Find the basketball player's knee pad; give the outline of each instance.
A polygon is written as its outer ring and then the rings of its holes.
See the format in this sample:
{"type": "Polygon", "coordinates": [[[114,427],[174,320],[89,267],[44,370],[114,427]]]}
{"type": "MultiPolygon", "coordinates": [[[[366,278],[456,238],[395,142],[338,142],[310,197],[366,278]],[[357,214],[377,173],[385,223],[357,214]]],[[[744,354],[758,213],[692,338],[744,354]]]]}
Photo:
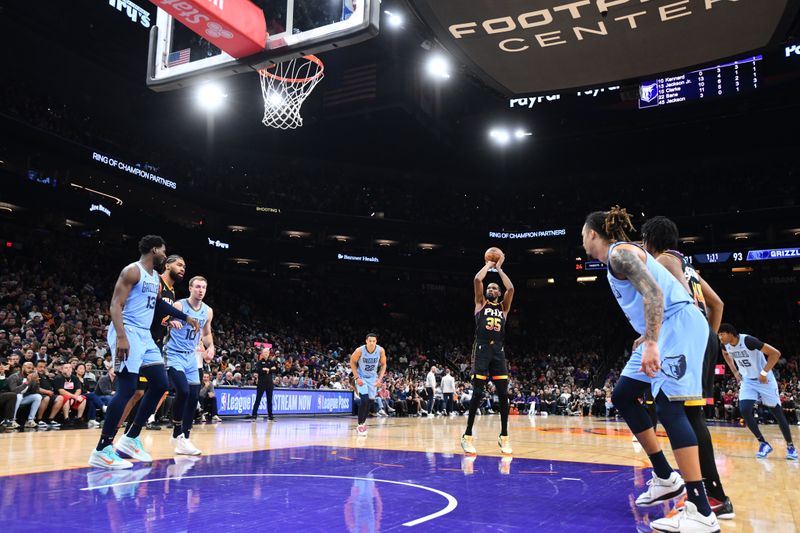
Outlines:
{"type": "Polygon", "coordinates": [[[697,438],[698,445],[702,447],[705,445],[711,445],[711,437],[703,410],[703,406],[685,406],[684,410],[695,434],[697,438]]]}
{"type": "Polygon", "coordinates": [[[495,382],[494,381],[497,392],[499,401],[501,405],[507,405],[509,400],[508,393],[508,380],[499,380],[495,382]]]}
{"type": "Polygon", "coordinates": [[[190,401],[194,400],[195,402],[198,397],[199,397],[199,393],[201,389],[201,385],[197,384],[190,384],[189,387],[188,395],[190,401]]]}
{"type": "Polygon", "coordinates": [[[637,434],[652,428],[652,422],[646,408],[641,403],[639,399],[648,388],[649,384],[623,376],[621,376],[612,393],[611,399],[614,406],[625,421],[633,433],[637,434]]]}
{"type": "Polygon", "coordinates": [[[750,418],[754,418],[753,411],[756,402],[753,400],[740,400],[739,405],[740,412],[743,418],[747,419],[750,418]]]}
{"type": "Polygon", "coordinates": [[[175,389],[176,395],[185,396],[189,394],[190,386],[184,373],[177,370],[173,368],[170,368],[167,370],[170,381],[175,389]]]}
{"type": "Polygon", "coordinates": [[[164,392],[168,390],[168,386],[167,375],[163,365],[159,364],[143,367],[140,370],[140,374],[146,378],[148,383],[148,388],[147,392],[161,396],[164,392]]]}
{"type": "Polygon", "coordinates": [[[699,445],[697,438],[684,408],[683,401],[669,401],[665,394],[661,391],[655,401],[658,417],[665,429],[669,438],[673,450],[699,445]]]}
{"type": "Polygon", "coordinates": [[[132,374],[125,369],[118,374],[116,380],[116,392],[113,398],[118,398],[122,401],[127,402],[137,392],[138,378],[138,374],[132,374]]]}

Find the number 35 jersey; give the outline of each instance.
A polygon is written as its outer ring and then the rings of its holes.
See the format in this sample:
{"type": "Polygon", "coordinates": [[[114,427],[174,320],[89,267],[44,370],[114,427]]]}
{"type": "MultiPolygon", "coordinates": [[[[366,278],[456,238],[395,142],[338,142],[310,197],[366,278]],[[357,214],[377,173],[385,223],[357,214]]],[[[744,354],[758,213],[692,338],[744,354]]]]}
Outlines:
{"type": "Polygon", "coordinates": [[[199,341],[202,336],[204,326],[208,320],[208,306],[202,302],[200,308],[196,310],[192,308],[187,298],[179,301],[183,312],[188,316],[196,319],[199,324],[199,330],[195,331],[192,327],[186,324],[179,330],[171,329],[167,343],[165,347],[167,353],[176,352],[191,353],[193,357],[199,341]]]}
{"type": "Polygon", "coordinates": [[[734,360],[742,376],[748,379],[757,379],[760,373],[766,365],[767,361],[765,356],[761,350],[765,346],[763,342],[756,338],[745,334],[740,334],[738,343],[734,346],[727,344],[724,346],[725,350],[734,360]]]}
{"type": "Polygon", "coordinates": [[[506,318],[500,302],[495,303],[487,301],[485,305],[475,314],[476,328],[475,338],[478,343],[482,342],[503,343],[506,326],[506,318]]]}

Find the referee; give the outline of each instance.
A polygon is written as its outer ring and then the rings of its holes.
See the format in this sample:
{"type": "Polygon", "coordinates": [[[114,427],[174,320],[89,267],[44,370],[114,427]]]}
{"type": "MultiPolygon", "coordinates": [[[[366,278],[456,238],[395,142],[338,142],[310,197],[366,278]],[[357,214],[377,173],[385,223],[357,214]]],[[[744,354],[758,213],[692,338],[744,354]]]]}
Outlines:
{"type": "Polygon", "coordinates": [[[261,352],[258,360],[256,364],[256,370],[258,377],[256,397],[251,415],[251,420],[257,420],[257,415],[258,407],[263,396],[266,393],[268,415],[269,420],[274,421],[272,401],[273,403],[274,375],[277,370],[276,363],[273,355],[270,354],[270,348],[264,347],[261,352]]]}

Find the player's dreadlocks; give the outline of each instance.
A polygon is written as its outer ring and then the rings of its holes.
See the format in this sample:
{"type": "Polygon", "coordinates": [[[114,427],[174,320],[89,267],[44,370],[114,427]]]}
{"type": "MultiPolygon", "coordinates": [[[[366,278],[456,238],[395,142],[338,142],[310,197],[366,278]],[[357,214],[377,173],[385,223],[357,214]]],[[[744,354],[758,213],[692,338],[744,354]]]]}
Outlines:
{"type": "Polygon", "coordinates": [[[617,205],[612,207],[609,211],[597,211],[588,215],[585,222],[588,227],[598,233],[602,238],[613,241],[629,241],[628,232],[635,231],[630,215],[626,209],[617,205]]]}

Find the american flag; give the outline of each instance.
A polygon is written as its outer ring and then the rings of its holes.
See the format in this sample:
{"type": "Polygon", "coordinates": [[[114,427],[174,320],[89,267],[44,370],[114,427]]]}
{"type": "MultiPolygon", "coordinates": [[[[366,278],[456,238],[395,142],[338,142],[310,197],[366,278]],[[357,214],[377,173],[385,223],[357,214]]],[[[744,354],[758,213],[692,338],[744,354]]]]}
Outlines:
{"type": "Polygon", "coordinates": [[[190,49],[188,48],[179,51],[173,52],[168,55],[167,62],[167,67],[171,67],[187,63],[190,61],[190,49]]]}

